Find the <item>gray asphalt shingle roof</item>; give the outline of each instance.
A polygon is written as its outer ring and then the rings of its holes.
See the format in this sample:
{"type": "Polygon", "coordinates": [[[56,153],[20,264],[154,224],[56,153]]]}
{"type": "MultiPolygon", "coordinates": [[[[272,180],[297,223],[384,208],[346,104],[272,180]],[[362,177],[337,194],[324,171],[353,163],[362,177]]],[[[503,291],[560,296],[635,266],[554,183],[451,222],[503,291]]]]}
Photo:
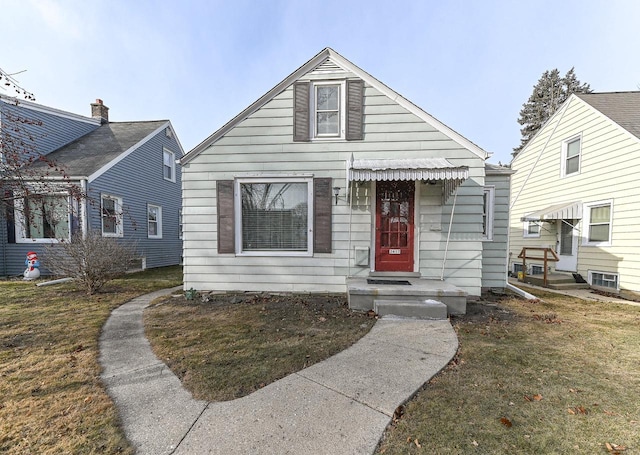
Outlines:
{"type": "Polygon", "coordinates": [[[575,94],[581,99],[605,115],[625,129],[640,139],[640,91],[634,91],[632,92],[611,92],[584,94],[575,94]]]}
{"type": "MultiPolygon", "coordinates": [[[[157,121],[113,122],[104,124],[93,131],[47,155],[47,160],[54,163],[70,176],[88,176],[101,168],[135,145],[164,124],[169,120],[159,120],[157,121]]],[[[45,162],[35,162],[34,169],[46,169],[49,165],[45,162]]]]}

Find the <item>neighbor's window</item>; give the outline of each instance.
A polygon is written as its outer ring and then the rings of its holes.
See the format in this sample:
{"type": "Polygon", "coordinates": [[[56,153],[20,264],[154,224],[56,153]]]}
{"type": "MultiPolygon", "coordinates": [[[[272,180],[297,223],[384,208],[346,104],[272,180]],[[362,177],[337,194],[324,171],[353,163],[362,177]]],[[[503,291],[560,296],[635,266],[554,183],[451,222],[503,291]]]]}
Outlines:
{"type": "Polygon", "coordinates": [[[258,181],[242,180],[237,182],[239,198],[236,202],[240,219],[237,225],[241,227],[238,237],[240,244],[238,250],[244,253],[261,252],[298,254],[311,252],[311,222],[312,180],[275,179],[258,181]]]}
{"type": "Polygon", "coordinates": [[[17,219],[16,227],[18,232],[17,242],[54,242],[63,239],[69,239],[71,221],[69,196],[65,194],[36,194],[16,202],[15,210],[17,219]]]}
{"type": "Polygon", "coordinates": [[[118,197],[107,195],[102,195],[101,200],[102,222],[102,235],[106,237],[123,237],[123,224],[122,199],[118,197]]]}
{"type": "Polygon", "coordinates": [[[536,221],[525,221],[524,224],[524,237],[540,237],[540,222],[536,221]]]}
{"type": "Polygon", "coordinates": [[[160,206],[152,205],[148,205],[148,238],[162,238],[162,209],[160,206]]]}
{"type": "Polygon", "coordinates": [[[581,147],[581,137],[575,137],[568,140],[563,143],[563,151],[562,175],[567,176],[579,173],[580,169],[581,147]]]}
{"type": "Polygon", "coordinates": [[[619,279],[618,274],[602,272],[590,271],[588,273],[588,281],[590,285],[595,286],[603,287],[612,289],[617,290],[619,289],[619,279]]]}
{"type": "Polygon", "coordinates": [[[612,201],[601,201],[585,205],[586,219],[588,223],[586,235],[583,239],[583,244],[597,246],[607,246],[611,244],[612,210],[612,201]]]}
{"type": "Polygon", "coordinates": [[[175,183],[175,154],[171,151],[165,148],[163,150],[163,175],[164,179],[175,183]]]}
{"type": "Polygon", "coordinates": [[[494,210],[495,187],[485,187],[483,195],[483,239],[488,240],[493,240],[493,232],[494,210]]]}

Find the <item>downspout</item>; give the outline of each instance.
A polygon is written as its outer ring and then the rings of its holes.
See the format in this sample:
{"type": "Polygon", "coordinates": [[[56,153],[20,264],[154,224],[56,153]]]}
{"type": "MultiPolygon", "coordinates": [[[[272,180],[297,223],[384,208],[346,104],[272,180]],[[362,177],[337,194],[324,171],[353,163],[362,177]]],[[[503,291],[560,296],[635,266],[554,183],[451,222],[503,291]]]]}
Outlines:
{"type": "MultiPolygon", "coordinates": [[[[348,272],[347,276],[350,277],[351,275],[351,259],[352,229],[352,224],[353,202],[353,181],[349,181],[347,187],[348,195],[347,195],[349,202],[349,217],[348,240],[348,272]]],[[[347,172],[347,179],[349,179],[349,176],[347,172]]]]}
{"type": "MultiPolygon", "coordinates": [[[[505,289],[509,290],[522,297],[528,300],[537,300],[537,297],[517,287],[509,282],[509,273],[508,275],[509,267],[509,261],[510,239],[510,229],[507,229],[507,245],[506,256],[505,279],[505,289]]],[[[508,218],[506,219],[510,219],[510,207],[509,209],[508,218]]]]}
{"type": "Polygon", "coordinates": [[[444,277],[446,261],[448,252],[448,248],[449,244],[453,218],[455,210],[457,197],[457,191],[458,191],[457,187],[454,193],[454,199],[450,219],[448,230],[447,239],[444,254],[441,274],[440,281],[444,281],[444,277]]]}
{"type": "Polygon", "coordinates": [[[86,239],[88,232],[87,205],[87,200],[88,196],[87,191],[88,184],[87,183],[87,179],[81,179],[80,184],[81,184],[82,198],[80,202],[81,230],[83,239],[86,239]]]}

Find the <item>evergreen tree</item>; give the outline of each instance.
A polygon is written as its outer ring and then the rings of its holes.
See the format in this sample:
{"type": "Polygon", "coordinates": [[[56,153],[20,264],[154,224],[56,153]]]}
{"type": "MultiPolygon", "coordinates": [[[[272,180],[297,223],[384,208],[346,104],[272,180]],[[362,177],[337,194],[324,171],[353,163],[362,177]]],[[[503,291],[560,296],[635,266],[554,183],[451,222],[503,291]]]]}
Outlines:
{"type": "Polygon", "coordinates": [[[577,78],[573,67],[563,77],[561,77],[558,69],[549,70],[545,71],[534,87],[531,95],[520,111],[520,116],[517,122],[522,125],[521,132],[522,136],[520,145],[514,149],[513,156],[515,157],[538,131],[547,120],[552,116],[571,94],[576,93],[591,93],[592,91],[589,84],[580,82],[577,78]]]}

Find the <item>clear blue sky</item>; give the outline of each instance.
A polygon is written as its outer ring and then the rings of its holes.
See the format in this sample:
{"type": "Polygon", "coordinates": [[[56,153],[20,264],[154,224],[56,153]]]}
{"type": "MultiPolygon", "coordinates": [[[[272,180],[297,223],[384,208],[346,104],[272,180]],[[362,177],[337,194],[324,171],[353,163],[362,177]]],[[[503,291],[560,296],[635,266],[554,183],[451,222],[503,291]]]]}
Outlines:
{"type": "Polygon", "coordinates": [[[104,99],[113,121],[170,119],[187,152],[321,50],[330,47],[493,155],[491,162],[510,162],[512,148],[520,143],[518,113],[543,71],[557,67],[562,74],[574,66],[579,79],[598,91],[626,91],[640,88],[639,44],[640,3],[636,0],[438,1],[351,1],[239,0],[227,1],[155,0],[0,0],[0,68],[11,73],[27,70],[15,76],[23,86],[35,94],[37,103],[89,116],[89,104],[97,98],[104,99]]]}

